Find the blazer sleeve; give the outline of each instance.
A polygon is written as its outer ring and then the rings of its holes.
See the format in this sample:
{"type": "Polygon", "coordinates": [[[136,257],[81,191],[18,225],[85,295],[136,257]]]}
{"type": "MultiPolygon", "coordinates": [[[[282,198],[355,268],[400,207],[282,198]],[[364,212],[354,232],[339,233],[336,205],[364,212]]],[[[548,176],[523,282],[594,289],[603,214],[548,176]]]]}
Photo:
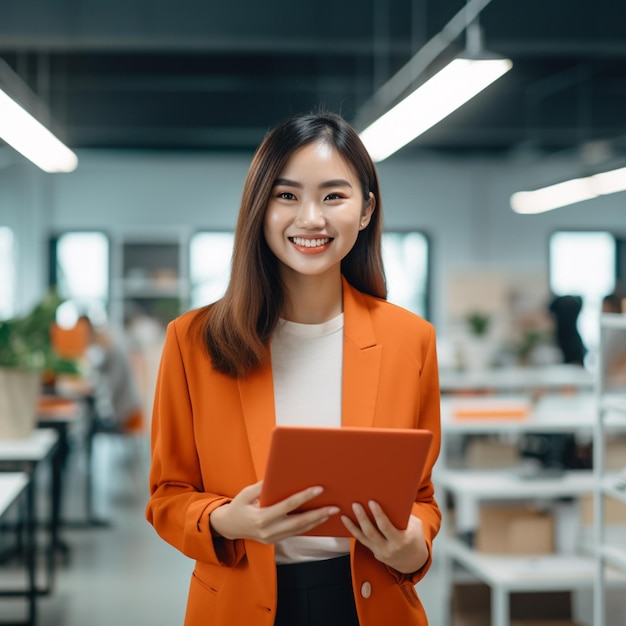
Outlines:
{"type": "Polygon", "coordinates": [[[229,541],[222,538],[213,538],[209,522],[209,515],[217,507],[230,500],[222,495],[204,492],[204,488],[194,433],[192,405],[176,321],[168,325],[156,386],[152,420],[151,441],[150,496],[146,509],[146,518],[164,540],[192,559],[216,564],[235,565],[240,561],[245,552],[243,540],[229,541]]]}

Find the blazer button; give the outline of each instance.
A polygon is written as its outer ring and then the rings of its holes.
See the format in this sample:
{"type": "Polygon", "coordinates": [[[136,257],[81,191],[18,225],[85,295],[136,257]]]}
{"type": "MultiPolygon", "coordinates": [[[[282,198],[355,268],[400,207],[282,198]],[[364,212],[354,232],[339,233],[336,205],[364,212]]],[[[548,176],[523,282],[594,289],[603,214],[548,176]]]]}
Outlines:
{"type": "Polygon", "coordinates": [[[361,585],[361,596],[366,599],[370,597],[371,595],[371,586],[370,582],[366,581],[361,585]]]}

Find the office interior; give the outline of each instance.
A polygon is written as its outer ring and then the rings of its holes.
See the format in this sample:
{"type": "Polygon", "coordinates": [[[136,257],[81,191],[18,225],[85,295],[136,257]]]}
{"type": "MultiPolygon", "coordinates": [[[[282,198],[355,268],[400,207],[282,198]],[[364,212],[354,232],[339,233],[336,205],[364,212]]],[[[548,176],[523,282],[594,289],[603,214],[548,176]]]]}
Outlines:
{"type": "MultiPolygon", "coordinates": [[[[271,2],[195,3],[78,1],[70,3],[6,0],[0,6],[0,89],[42,107],[37,114],[76,154],[79,166],[70,173],[45,173],[0,137],[0,232],[6,241],[0,289],[2,319],[26,314],[63,275],[58,254],[64,235],[98,233],[108,244],[106,296],[97,312],[109,331],[129,346],[136,313],[162,331],[171,316],[203,302],[202,279],[195,279],[191,251],[198,235],[233,233],[243,184],[254,149],[268,128],[288,114],[323,106],[342,114],[358,128],[391,105],[388,81],[413,62],[414,76],[404,86],[405,93],[469,45],[468,35],[480,33],[481,52],[497,52],[512,59],[512,69],[485,91],[378,164],[386,233],[420,236],[419,289],[411,284],[411,239],[388,275],[392,296],[433,322],[438,334],[444,443],[434,479],[444,516],[432,570],[417,587],[433,626],[612,625],[626,623],[626,497],[616,487],[610,507],[601,486],[605,472],[626,472],[626,424],[617,393],[615,424],[605,430],[602,296],[626,289],[626,195],[618,190],[542,212],[523,214],[511,209],[512,194],[625,166],[626,9],[611,2],[468,1],[271,2]],[[557,296],[581,296],[586,306],[579,328],[587,349],[583,364],[563,364],[548,306],[557,296]],[[577,446],[579,465],[531,463],[524,451],[534,431],[577,446]],[[471,330],[472,315],[487,318],[488,330],[479,340],[471,330]],[[619,555],[611,561],[597,547],[609,539],[619,555]],[[565,257],[555,244],[560,236],[571,244],[565,257]],[[174,308],[141,305],[163,298],[174,308]],[[446,27],[457,31],[451,42],[441,38],[446,27]],[[403,295],[408,282],[415,300],[403,295]]],[[[51,587],[34,600],[38,625],[181,624],[192,564],[159,539],[143,517],[148,494],[149,416],[162,336],[157,330],[131,356],[140,385],[146,421],[136,432],[98,432],[89,440],[85,403],[77,402],[62,481],[59,540],[50,572],[46,570],[47,529],[35,533],[42,550],[37,584],[51,587]]],[[[0,621],[22,619],[27,613],[29,597],[0,597],[0,621]]],[[[42,461],[36,486],[37,510],[48,512],[53,471],[42,461]]],[[[0,582],[24,581],[24,562],[12,555],[0,560],[0,582]]],[[[626,335],[619,312],[606,323],[626,335]]],[[[2,548],[11,548],[11,532],[3,525],[2,548]]]]}

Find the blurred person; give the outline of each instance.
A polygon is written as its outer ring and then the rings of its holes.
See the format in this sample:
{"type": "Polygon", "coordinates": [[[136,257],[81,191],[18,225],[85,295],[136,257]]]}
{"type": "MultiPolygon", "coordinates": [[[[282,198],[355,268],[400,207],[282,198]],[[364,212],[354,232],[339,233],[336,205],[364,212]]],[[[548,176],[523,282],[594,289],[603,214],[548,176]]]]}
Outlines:
{"type": "Polygon", "coordinates": [[[554,328],[556,344],[561,351],[563,363],[572,364],[583,365],[587,350],[584,344],[577,325],[583,302],[581,297],[576,295],[564,295],[555,297],[549,305],[549,310],[552,314],[555,324],[554,328]]]}
{"type": "Polygon", "coordinates": [[[275,625],[376,626],[383,624],[425,626],[428,622],[415,588],[432,564],[432,542],[439,529],[441,514],[435,500],[431,474],[440,446],[439,393],[435,332],[430,323],[410,312],[388,303],[381,253],[381,200],[376,170],[357,134],[339,115],[319,113],[292,117],[268,133],[253,158],[244,187],[236,230],[230,283],[224,297],[212,305],[185,314],[168,325],[152,417],[152,463],[147,518],[162,538],[196,562],[187,603],[185,626],[275,625]],[[339,427],[343,425],[418,428],[433,431],[434,440],[407,529],[395,529],[380,506],[370,501],[371,521],[362,505],[354,504],[357,523],[341,518],[352,538],[302,536],[339,511],[336,507],[323,507],[296,514],[295,510],[321,492],[315,485],[269,507],[258,506],[271,432],[276,424],[294,424],[339,427]],[[359,394],[366,393],[373,399],[364,411],[359,394]]]}
{"type": "Polygon", "coordinates": [[[125,432],[141,431],[144,426],[144,413],[135,373],[131,365],[130,355],[125,346],[103,327],[94,325],[88,316],[83,316],[79,319],[89,327],[89,341],[86,354],[89,365],[89,374],[93,387],[94,402],[97,419],[96,430],[105,430],[125,432]]]}

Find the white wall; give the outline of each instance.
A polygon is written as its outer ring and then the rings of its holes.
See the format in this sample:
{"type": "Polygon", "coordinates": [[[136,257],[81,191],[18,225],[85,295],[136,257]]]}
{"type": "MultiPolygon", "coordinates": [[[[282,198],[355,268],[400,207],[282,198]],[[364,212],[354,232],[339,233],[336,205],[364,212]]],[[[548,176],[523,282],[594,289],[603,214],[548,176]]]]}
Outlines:
{"type": "MultiPolygon", "coordinates": [[[[20,244],[19,280],[20,304],[25,305],[46,285],[46,241],[49,231],[71,228],[102,228],[112,234],[188,233],[198,228],[229,229],[234,226],[244,180],[251,155],[184,155],[99,152],[80,152],[80,166],[73,174],[45,175],[24,162],[0,170],[0,224],[14,228],[20,244]]],[[[548,235],[555,229],[608,229],[626,234],[625,193],[617,194],[537,216],[516,216],[507,203],[512,192],[541,183],[551,182],[576,169],[569,160],[528,162],[497,159],[454,159],[432,156],[415,159],[395,157],[378,165],[387,229],[422,229],[430,235],[433,249],[433,320],[443,327],[450,304],[447,287],[454,272],[476,269],[509,273],[513,281],[518,274],[537,275],[546,283],[548,235]]]]}
{"type": "Polygon", "coordinates": [[[49,206],[52,196],[50,186],[52,180],[35,167],[20,159],[12,159],[0,165],[0,225],[10,227],[14,234],[16,260],[14,281],[17,286],[16,312],[29,308],[40,298],[42,291],[47,283],[47,234],[51,225],[50,220],[49,206]]]}

